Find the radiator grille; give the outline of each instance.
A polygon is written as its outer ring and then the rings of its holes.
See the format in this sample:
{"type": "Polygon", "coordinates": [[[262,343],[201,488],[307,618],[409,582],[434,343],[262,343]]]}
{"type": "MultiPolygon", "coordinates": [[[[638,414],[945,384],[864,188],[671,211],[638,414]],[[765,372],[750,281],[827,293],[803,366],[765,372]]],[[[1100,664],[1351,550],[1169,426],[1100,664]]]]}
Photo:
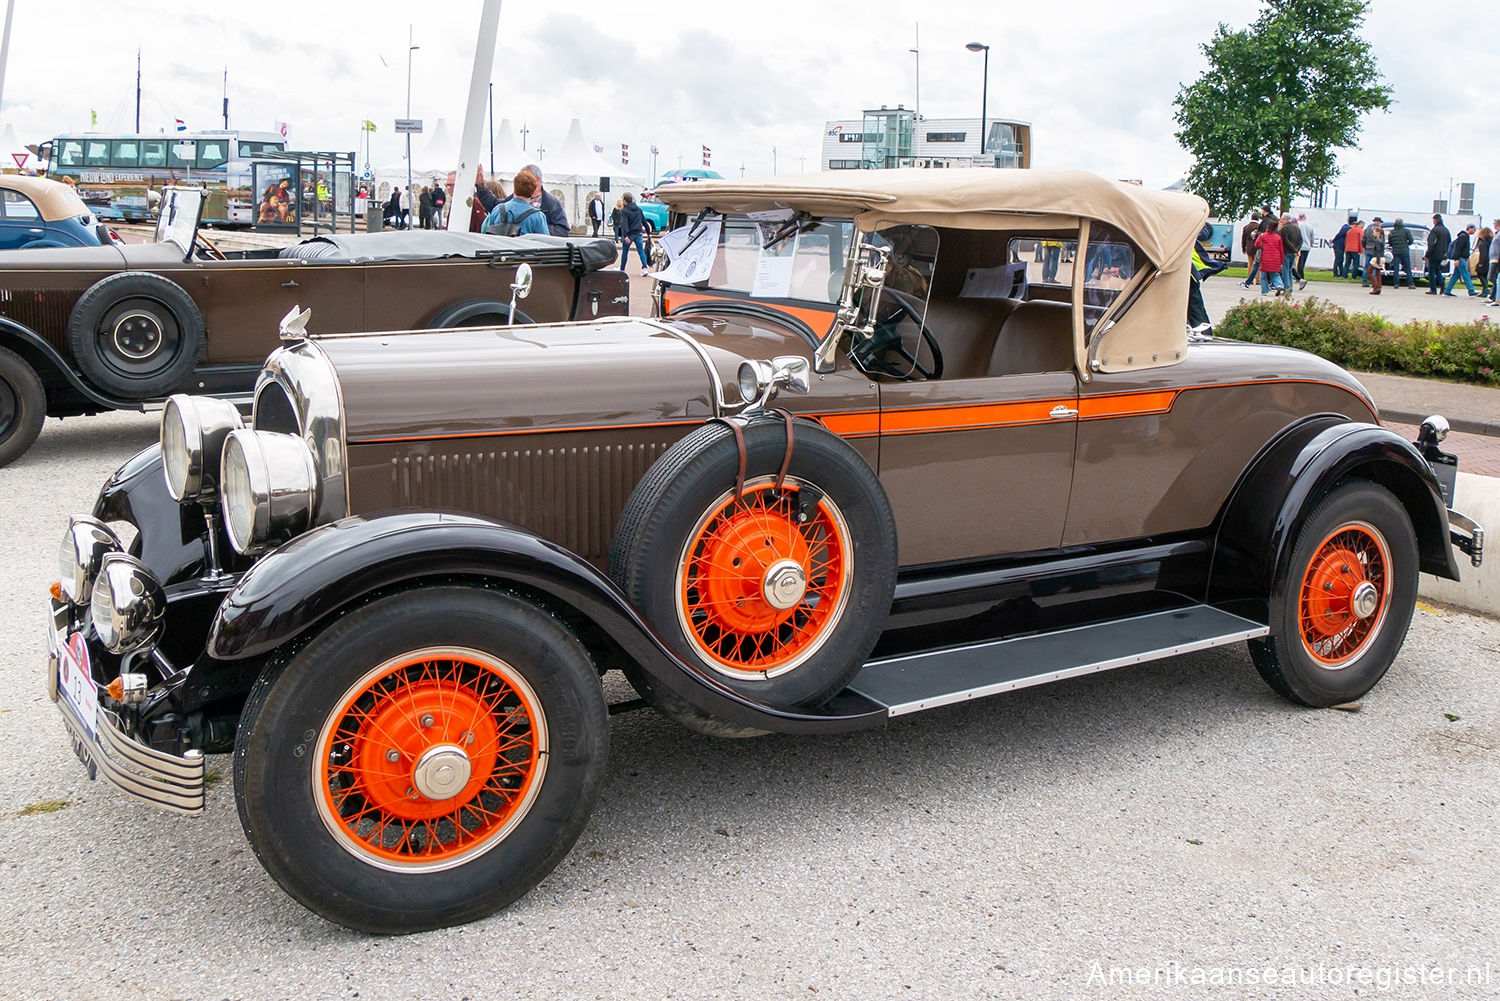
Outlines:
{"type": "Polygon", "coordinates": [[[20,289],[0,289],[0,314],[30,328],[62,353],[67,354],[66,329],[71,312],[82,292],[78,291],[63,292],[48,290],[20,289]]]}
{"type": "Polygon", "coordinates": [[[395,457],[391,460],[392,492],[401,507],[457,509],[511,521],[598,564],[606,560],[612,531],[629,494],[655,460],[671,445],[668,441],[579,447],[521,449],[506,451],[471,451],[395,457]]]}

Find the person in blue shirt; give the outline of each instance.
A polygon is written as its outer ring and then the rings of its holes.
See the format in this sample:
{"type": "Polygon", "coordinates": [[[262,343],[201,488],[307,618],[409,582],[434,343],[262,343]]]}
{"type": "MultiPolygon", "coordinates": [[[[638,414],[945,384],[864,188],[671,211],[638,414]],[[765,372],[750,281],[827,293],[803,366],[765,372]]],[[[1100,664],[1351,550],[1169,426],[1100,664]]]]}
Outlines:
{"type": "Polygon", "coordinates": [[[485,218],[482,232],[489,233],[495,231],[508,235],[540,234],[547,235],[549,231],[546,217],[542,210],[533,206],[529,201],[540,189],[540,181],[530,170],[522,169],[512,181],[513,192],[512,197],[494,207],[485,218]]]}

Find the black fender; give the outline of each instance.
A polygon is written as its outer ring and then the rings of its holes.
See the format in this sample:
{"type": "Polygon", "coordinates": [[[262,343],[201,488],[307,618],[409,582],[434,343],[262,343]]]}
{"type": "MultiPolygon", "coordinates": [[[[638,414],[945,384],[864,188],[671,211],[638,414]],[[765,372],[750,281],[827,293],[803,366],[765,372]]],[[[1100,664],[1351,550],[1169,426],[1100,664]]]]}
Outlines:
{"type": "Polygon", "coordinates": [[[1435,473],[1414,445],[1388,429],[1373,424],[1351,423],[1345,416],[1329,414],[1310,417],[1288,428],[1262,451],[1244,473],[1223,510],[1218,526],[1208,597],[1210,604],[1238,607],[1239,613],[1267,622],[1270,595],[1288,567],[1297,535],[1316,502],[1346,479],[1364,479],[1389,489],[1406,509],[1417,538],[1421,571],[1457,581],[1460,572],[1449,538],[1447,511],[1435,473]]]}
{"type": "MultiPolygon", "coordinates": [[[[126,521],[136,526],[137,534],[130,548],[166,586],[200,577],[206,571],[208,526],[201,506],[192,503],[184,504],[173,500],[167,490],[160,445],[152,444],[122,464],[102,487],[94,506],[93,516],[103,521],[126,521]]],[[[231,553],[226,540],[221,552],[231,553]]]]}
{"type": "Polygon", "coordinates": [[[21,354],[41,377],[51,374],[65,382],[69,387],[102,409],[143,410],[142,402],[119,399],[103,393],[84,382],[62,354],[38,333],[8,317],[0,317],[0,342],[21,354]]]}
{"type": "Polygon", "coordinates": [[[350,517],[309,531],[263,558],[241,578],[222,602],[210,626],[205,653],[189,677],[185,688],[223,690],[214,677],[221,674],[242,683],[247,669],[257,670],[261,660],[375,593],[424,581],[472,580],[529,590],[582,616],[616,644],[655,681],[709,715],[751,728],[784,733],[843,732],[883,723],[886,711],[855,696],[820,709],[791,710],[757,704],[676,656],[649,627],[607,577],[576,554],[513,525],[460,513],[421,511],[350,517]]]}
{"type": "MultiPolygon", "coordinates": [[[[495,299],[475,298],[450,305],[438,313],[428,324],[428,329],[447,329],[461,326],[464,322],[480,316],[496,315],[502,318],[501,325],[509,313],[509,304],[495,299]]],[[[514,324],[531,324],[535,322],[518,307],[515,312],[514,324]]]]}

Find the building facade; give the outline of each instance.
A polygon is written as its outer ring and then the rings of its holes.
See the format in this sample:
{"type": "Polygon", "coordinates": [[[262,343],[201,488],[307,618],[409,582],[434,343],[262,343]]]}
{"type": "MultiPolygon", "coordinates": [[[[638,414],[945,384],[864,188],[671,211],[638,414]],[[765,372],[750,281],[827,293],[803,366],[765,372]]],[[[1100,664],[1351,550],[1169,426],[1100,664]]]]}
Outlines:
{"type": "Polygon", "coordinates": [[[901,167],[953,168],[984,167],[1023,168],[1031,167],[1031,123],[995,117],[985,119],[987,136],[981,149],[981,121],[977,118],[918,118],[915,111],[899,106],[864,111],[860,119],[825,122],[822,145],[821,170],[882,169],[901,167]]]}

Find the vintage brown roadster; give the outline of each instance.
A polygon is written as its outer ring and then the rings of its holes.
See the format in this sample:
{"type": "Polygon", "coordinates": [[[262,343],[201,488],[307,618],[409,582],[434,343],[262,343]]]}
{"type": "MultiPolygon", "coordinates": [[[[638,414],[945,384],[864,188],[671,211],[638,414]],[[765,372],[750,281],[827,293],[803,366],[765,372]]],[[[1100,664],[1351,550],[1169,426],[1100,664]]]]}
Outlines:
{"type": "Polygon", "coordinates": [[[1391,666],[1410,624],[1419,570],[1456,579],[1459,552],[1480,563],[1483,529],[1447,507],[1455,461],[1439,449],[1444,422],[1431,418],[1416,445],[1381,427],[1369,395],[1342,369],[1299,351],[1188,337],[1184,324],[1190,249],[1207,213],[1202,201],[1062,171],[861,171],[664,189],[676,216],[651,318],[473,329],[313,335],[318,315],[290,314],[258,381],[250,427],[220,400],[174,395],[163,412],[161,442],[125,463],[63,537],[52,600],[47,684],[86,767],[135,798],[190,815],[205,806],[204,754],[232,752],[236,802],[246,835],[268,872],[296,899],[332,921],[375,932],[403,932],[477,919],[529,891],[571,849],[600,793],[610,722],[599,677],[620,668],[646,704],[696,730],[728,736],[841,732],[968,699],[1245,640],[1264,680],[1293,702],[1323,707],[1363,697],[1391,666]]]}
{"type": "Polygon", "coordinates": [[[624,315],[628,310],[628,283],[622,272],[601,270],[615,260],[613,241],[543,237],[501,237],[429,231],[323,235],[283,248],[222,253],[199,231],[202,190],[171,188],[165,194],[155,243],[0,252],[0,467],[24,453],[35,440],[46,418],[157,405],[178,390],[249,399],[265,358],[276,346],[277,320],[294,304],[315,308],[321,330],[330,333],[382,328],[445,328],[509,322],[509,287],[520,262],[536,269],[532,297],[515,322],[530,323],[624,315]]]}

